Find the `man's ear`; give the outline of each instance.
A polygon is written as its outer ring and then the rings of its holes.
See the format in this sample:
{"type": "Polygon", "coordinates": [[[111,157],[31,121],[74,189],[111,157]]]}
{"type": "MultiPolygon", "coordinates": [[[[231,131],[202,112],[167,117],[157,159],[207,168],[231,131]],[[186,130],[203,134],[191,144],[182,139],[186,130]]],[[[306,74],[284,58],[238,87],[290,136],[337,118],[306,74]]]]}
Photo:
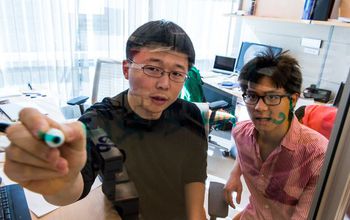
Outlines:
{"type": "Polygon", "coordinates": [[[291,99],[292,97],[293,108],[295,108],[295,107],[300,95],[299,93],[294,93],[293,95],[292,93],[291,99]]]}
{"type": "Polygon", "coordinates": [[[123,72],[125,79],[129,79],[129,70],[130,62],[126,61],[128,60],[123,60],[122,65],[123,72]]]}

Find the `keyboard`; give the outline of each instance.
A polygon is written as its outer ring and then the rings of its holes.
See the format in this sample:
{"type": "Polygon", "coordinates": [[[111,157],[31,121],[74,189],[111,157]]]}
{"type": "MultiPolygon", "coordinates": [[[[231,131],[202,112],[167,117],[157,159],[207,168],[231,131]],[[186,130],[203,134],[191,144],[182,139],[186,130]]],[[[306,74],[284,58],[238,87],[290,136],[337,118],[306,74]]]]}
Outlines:
{"type": "Polygon", "coordinates": [[[1,186],[0,189],[0,220],[30,220],[31,218],[27,202],[25,196],[23,188],[18,184],[10,184],[12,185],[1,186]]]}

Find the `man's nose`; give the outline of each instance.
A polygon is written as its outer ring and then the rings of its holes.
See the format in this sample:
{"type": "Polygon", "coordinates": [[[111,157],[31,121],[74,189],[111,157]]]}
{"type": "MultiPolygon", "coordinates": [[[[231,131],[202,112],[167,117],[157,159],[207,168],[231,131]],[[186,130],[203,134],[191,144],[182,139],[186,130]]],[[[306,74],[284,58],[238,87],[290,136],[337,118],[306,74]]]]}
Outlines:
{"type": "Polygon", "coordinates": [[[261,96],[255,106],[255,109],[260,110],[266,110],[268,107],[265,103],[262,97],[261,96]]]}
{"type": "Polygon", "coordinates": [[[170,76],[169,78],[170,74],[169,76],[170,73],[166,72],[164,72],[162,76],[159,79],[158,77],[157,88],[166,89],[168,89],[170,86],[170,76]]]}

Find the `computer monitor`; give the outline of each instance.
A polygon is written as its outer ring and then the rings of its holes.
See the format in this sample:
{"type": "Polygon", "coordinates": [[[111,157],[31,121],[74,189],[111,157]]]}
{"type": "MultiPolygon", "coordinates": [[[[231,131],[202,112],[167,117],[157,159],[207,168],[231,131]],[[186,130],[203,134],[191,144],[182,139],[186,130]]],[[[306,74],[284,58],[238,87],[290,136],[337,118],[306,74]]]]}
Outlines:
{"type": "Polygon", "coordinates": [[[259,54],[268,51],[270,48],[274,54],[277,54],[281,52],[282,50],[282,48],[273,46],[255,43],[249,42],[242,42],[240,50],[236,64],[235,71],[236,73],[240,73],[241,70],[244,65],[245,64],[249,61],[255,57],[259,54]]]}
{"type": "Polygon", "coordinates": [[[215,72],[226,74],[230,74],[234,73],[234,70],[236,59],[232,57],[229,57],[216,55],[215,58],[214,65],[212,71],[215,72]]]}

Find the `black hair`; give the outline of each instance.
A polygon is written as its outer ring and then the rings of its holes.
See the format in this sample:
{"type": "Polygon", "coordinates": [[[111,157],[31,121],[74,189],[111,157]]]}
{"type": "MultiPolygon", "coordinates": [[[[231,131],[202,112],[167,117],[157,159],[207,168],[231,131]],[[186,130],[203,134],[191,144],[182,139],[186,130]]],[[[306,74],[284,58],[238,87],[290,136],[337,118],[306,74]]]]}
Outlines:
{"type": "Polygon", "coordinates": [[[191,40],[184,30],[176,24],[170,21],[160,20],[155,21],[151,21],[144,24],[135,30],[128,39],[126,46],[126,55],[127,59],[133,59],[133,56],[137,53],[139,49],[146,47],[167,47],[171,50],[182,53],[187,55],[189,64],[188,68],[190,69],[195,63],[195,53],[193,45],[191,40]]]}
{"type": "Polygon", "coordinates": [[[270,77],[273,82],[277,88],[284,88],[288,94],[299,93],[300,95],[302,83],[302,76],[299,63],[296,59],[287,54],[289,52],[287,51],[275,54],[272,50],[266,50],[268,51],[259,54],[254,58],[244,65],[239,76],[239,80],[242,91],[245,93],[248,87],[248,82],[259,83],[260,79],[266,76],[270,77]]]}

